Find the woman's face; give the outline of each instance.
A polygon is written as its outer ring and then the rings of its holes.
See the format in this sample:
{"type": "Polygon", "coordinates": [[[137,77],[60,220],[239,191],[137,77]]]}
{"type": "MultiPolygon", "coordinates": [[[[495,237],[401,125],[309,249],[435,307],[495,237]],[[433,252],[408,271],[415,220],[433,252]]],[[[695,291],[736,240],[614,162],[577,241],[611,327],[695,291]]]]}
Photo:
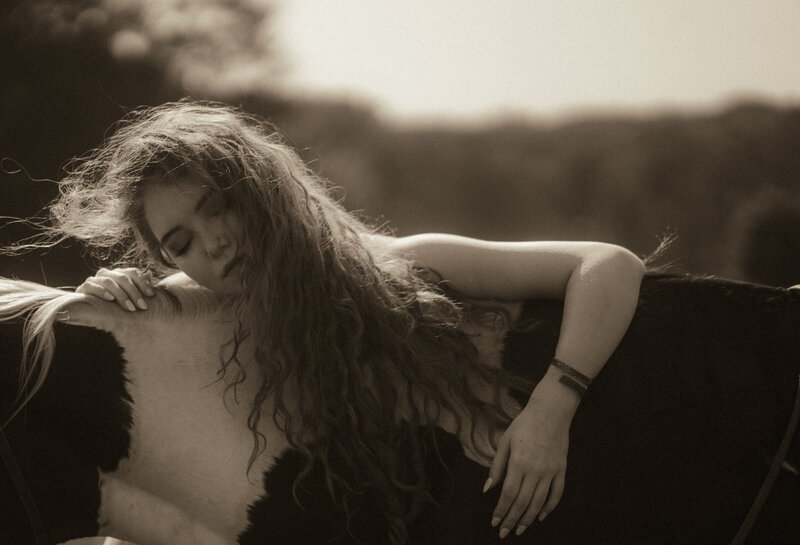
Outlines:
{"type": "Polygon", "coordinates": [[[242,234],[241,223],[226,204],[223,194],[211,183],[203,178],[187,176],[170,182],[152,182],[146,185],[143,195],[144,217],[160,245],[162,252],[183,272],[200,284],[218,293],[233,294],[241,290],[240,272],[241,266],[240,242],[242,234]]]}

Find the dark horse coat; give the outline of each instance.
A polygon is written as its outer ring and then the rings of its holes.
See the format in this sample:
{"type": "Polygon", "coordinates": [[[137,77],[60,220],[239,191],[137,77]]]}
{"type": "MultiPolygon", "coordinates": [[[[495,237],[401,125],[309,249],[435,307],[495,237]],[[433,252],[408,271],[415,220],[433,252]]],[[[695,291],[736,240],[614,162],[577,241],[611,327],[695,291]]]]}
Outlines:
{"type": "MultiPolygon", "coordinates": [[[[268,431],[268,450],[248,475],[246,467],[252,441],[236,402],[225,397],[225,383],[217,376],[218,348],[230,328],[177,293],[181,313],[127,313],[107,304],[19,282],[5,282],[0,293],[34,294],[18,308],[29,311],[65,296],[71,325],[55,323],[56,349],[44,387],[4,430],[45,526],[49,543],[87,535],[112,535],[145,545],[193,543],[289,544],[330,543],[386,543],[385,526],[366,500],[349,521],[328,501],[321,475],[314,473],[300,493],[301,508],[293,499],[291,485],[303,462],[276,430],[268,431]]],[[[800,370],[800,292],[706,278],[649,274],[643,282],[640,303],[630,329],[581,404],[571,427],[565,497],[544,522],[533,524],[521,537],[509,536],[504,542],[555,544],[725,544],[731,541],[760,487],[789,420],[800,370]]],[[[434,503],[429,504],[410,526],[410,543],[486,544],[498,542],[497,531],[488,524],[500,490],[480,494],[488,469],[467,458],[455,436],[438,429],[438,453],[427,460],[434,503]]],[[[529,300],[501,344],[502,365],[537,379],[544,373],[557,339],[561,302],[529,300]]],[[[795,438],[783,469],[747,543],[800,544],[800,444],[795,438]]],[[[31,525],[7,468],[0,468],[0,544],[33,543],[31,525]]],[[[19,319],[0,324],[0,417],[11,413],[17,383],[22,335],[19,319]]],[[[245,387],[239,393],[243,406],[249,393],[245,387]]]]}

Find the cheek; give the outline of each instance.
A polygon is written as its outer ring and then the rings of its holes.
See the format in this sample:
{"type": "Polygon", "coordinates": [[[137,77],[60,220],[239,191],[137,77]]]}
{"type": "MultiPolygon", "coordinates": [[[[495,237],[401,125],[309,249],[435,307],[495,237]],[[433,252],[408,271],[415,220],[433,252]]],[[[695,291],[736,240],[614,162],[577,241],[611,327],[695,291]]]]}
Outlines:
{"type": "Polygon", "coordinates": [[[228,207],[221,216],[226,229],[229,234],[238,239],[240,239],[244,230],[241,219],[237,213],[228,207]]]}

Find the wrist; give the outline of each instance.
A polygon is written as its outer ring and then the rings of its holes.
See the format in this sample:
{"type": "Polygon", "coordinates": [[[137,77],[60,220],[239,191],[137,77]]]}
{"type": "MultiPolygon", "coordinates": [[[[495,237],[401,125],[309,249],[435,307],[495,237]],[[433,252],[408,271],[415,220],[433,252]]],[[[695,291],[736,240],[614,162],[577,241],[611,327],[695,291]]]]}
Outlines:
{"type": "Polygon", "coordinates": [[[577,409],[582,397],[579,392],[561,382],[562,373],[557,369],[551,366],[534,389],[528,401],[528,405],[534,404],[538,405],[543,404],[547,406],[550,410],[571,417],[577,409]]]}

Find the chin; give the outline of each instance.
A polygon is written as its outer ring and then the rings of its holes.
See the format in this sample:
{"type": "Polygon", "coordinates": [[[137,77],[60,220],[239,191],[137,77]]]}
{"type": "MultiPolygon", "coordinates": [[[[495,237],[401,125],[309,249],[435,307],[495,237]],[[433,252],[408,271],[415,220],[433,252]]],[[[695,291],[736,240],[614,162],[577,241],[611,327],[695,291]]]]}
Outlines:
{"type": "Polygon", "coordinates": [[[231,277],[220,281],[221,282],[216,283],[215,287],[209,287],[209,289],[222,296],[234,296],[242,293],[242,287],[238,278],[231,277]]]}

